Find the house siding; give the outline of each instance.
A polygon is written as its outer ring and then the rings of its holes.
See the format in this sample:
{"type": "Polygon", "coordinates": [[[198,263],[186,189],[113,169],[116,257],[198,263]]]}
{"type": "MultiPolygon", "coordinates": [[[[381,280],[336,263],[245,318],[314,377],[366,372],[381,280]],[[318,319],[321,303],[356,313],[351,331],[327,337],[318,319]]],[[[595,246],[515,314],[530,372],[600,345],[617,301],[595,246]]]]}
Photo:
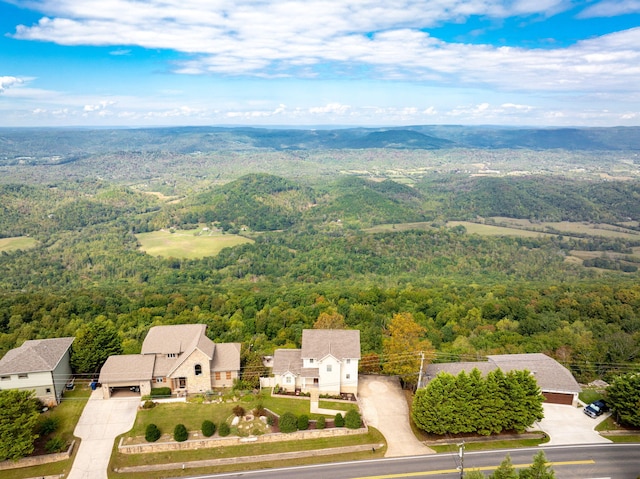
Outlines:
{"type": "Polygon", "coordinates": [[[332,356],[328,356],[317,362],[320,371],[318,389],[321,394],[339,394],[341,386],[341,362],[332,356]]]}
{"type": "Polygon", "coordinates": [[[49,406],[56,405],[57,403],[55,391],[51,373],[49,370],[44,372],[34,372],[26,373],[26,377],[21,377],[17,374],[11,374],[9,380],[4,380],[0,381],[0,389],[14,389],[24,391],[35,391],[35,396],[41,400],[45,404],[49,406]],[[47,393],[47,387],[51,391],[47,393]]]}
{"type": "Polygon", "coordinates": [[[341,364],[342,368],[341,375],[341,381],[340,392],[346,393],[357,394],[358,380],[358,359],[349,358],[342,361],[341,364]]]}
{"type": "Polygon", "coordinates": [[[66,384],[72,376],[72,372],[70,364],[70,352],[68,349],[65,354],[56,366],[52,373],[53,377],[54,394],[58,403],[60,402],[66,384]]]}
{"type": "Polygon", "coordinates": [[[182,377],[186,378],[186,393],[203,393],[212,389],[212,373],[209,368],[210,360],[202,351],[196,349],[188,356],[176,370],[171,373],[173,389],[178,389],[178,378],[182,377]],[[198,363],[201,367],[201,375],[195,376],[195,367],[198,363]]]}

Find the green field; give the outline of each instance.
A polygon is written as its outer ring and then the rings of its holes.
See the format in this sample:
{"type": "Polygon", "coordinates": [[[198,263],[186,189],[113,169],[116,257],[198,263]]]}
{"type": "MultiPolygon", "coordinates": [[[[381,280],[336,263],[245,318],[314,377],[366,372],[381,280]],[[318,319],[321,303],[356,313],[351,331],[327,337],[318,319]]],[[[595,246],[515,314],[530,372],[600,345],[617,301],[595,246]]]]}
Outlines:
{"type": "Polygon", "coordinates": [[[29,249],[35,247],[39,242],[33,238],[21,236],[23,237],[3,238],[0,239],[0,252],[9,252],[17,250],[24,250],[29,249]]]}
{"type": "Polygon", "coordinates": [[[141,233],[136,236],[141,245],[141,250],[150,255],[155,256],[180,258],[195,259],[217,255],[222,249],[254,241],[238,235],[220,233],[215,231],[209,231],[199,228],[192,230],[175,230],[175,232],[164,230],[148,233],[141,233]]]}
{"type": "Polygon", "coordinates": [[[490,236],[515,236],[528,237],[551,236],[555,236],[545,233],[523,229],[476,223],[465,221],[449,221],[446,225],[447,227],[464,226],[468,234],[476,234],[490,236]]]}

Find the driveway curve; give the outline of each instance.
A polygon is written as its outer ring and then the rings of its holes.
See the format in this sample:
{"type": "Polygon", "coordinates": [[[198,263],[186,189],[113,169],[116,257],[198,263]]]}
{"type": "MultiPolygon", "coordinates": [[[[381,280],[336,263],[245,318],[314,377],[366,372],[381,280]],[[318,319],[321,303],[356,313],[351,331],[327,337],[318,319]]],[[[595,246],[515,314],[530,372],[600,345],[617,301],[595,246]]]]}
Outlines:
{"type": "Polygon", "coordinates": [[[131,429],[134,423],[138,407],[140,403],[140,397],[134,397],[103,399],[102,390],[97,388],[91,395],[75,429],[74,434],[82,439],[74,462],[68,477],[70,479],[107,479],[107,470],[112,451],[114,441],[117,436],[131,429]]]}
{"type": "Polygon", "coordinates": [[[384,457],[395,457],[431,454],[435,452],[419,441],[412,432],[409,422],[409,412],[406,400],[397,377],[375,376],[359,376],[358,394],[364,418],[368,424],[378,429],[384,436],[387,441],[387,450],[384,457]]]}

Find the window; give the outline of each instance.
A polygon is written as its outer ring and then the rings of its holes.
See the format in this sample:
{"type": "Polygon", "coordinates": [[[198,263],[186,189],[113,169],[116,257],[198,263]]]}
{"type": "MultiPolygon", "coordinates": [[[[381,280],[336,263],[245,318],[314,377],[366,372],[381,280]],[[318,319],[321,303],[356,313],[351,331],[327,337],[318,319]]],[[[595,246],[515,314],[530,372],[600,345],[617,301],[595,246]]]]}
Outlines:
{"type": "Polygon", "coordinates": [[[226,373],[226,379],[229,380],[232,378],[231,373],[232,372],[228,371],[226,373]]]}
{"type": "Polygon", "coordinates": [[[22,373],[24,374],[19,374],[18,377],[20,379],[24,379],[28,378],[28,374],[26,373],[22,373]]]}
{"type": "Polygon", "coordinates": [[[291,376],[286,376],[286,378],[285,382],[288,384],[292,383],[291,382],[291,376]]]}
{"type": "Polygon", "coordinates": [[[346,374],[346,379],[350,379],[350,374],[346,374]]]}
{"type": "Polygon", "coordinates": [[[221,373],[219,372],[215,372],[215,379],[217,380],[221,380],[221,373]]]}
{"type": "Polygon", "coordinates": [[[309,358],[309,363],[312,364],[314,363],[314,359],[312,357],[310,360],[309,358]]]}
{"type": "Polygon", "coordinates": [[[46,393],[49,394],[51,393],[51,388],[46,388],[46,393]]]}
{"type": "Polygon", "coordinates": [[[177,356],[176,353],[168,353],[167,356],[169,358],[175,358],[177,356]]]}
{"type": "Polygon", "coordinates": [[[332,372],[332,365],[330,364],[328,364],[326,368],[327,373],[328,372],[332,372]]]}
{"type": "Polygon", "coordinates": [[[1,375],[0,380],[4,381],[8,381],[12,378],[9,376],[2,376],[1,375]]]}
{"type": "Polygon", "coordinates": [[[200,364],[196,364],[194,367],[194,372],[195,376],[199,376],[202,375],[202,367],[200,364]]]}
{"type": "Polygon", "coordinates": [[[346,364],[349,365],[350,363],[350,359],[346,359],[346,364]]]}
{"type": "Polygon", "coordinates": [[[156,379],[156,383],[162,383],[164,382],[164,378],[160,377],[157,377],[156,379]]]}

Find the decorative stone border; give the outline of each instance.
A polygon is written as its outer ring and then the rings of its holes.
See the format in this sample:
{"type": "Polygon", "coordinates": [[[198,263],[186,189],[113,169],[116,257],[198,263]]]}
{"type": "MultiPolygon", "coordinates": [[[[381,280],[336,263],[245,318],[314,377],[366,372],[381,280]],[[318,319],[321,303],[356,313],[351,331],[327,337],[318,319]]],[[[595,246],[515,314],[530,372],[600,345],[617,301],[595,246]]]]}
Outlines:
{"type": "Polygon", "coordinates": [[[70,458],[75,444],[75,439],[66,451],[61,453],[49,454],[28,457],[20,459],[16,461],[8,460],[0,462],[0,470],[7,470],[34,466],[56,462],[68,459],[70,458]]]}

